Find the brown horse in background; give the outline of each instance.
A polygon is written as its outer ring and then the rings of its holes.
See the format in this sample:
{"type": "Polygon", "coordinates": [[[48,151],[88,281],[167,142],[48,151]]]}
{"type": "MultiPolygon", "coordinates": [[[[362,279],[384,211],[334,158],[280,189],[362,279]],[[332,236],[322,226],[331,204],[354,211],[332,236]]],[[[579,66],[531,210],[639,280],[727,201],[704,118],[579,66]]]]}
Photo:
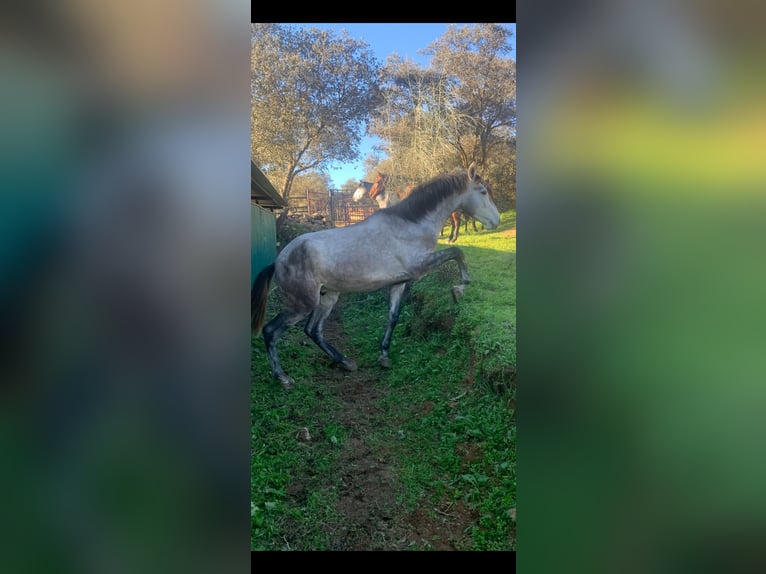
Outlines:
{"type": "Polygon", "coordinates": [[[389,175],[378,171],[375,182],[371,182],[361,181],[354,193],[352,199],[357,202],[367,195],[378,203],[379,208],[384,209],[398,203],[407,197],[416,186],[410,183],[403,191],[396,192],[388,189],[389,175]]]}
{"type": "Polygon", "coordinates": [[[382,210],[401,201],[398,195],[388,190],[387,187],[389,176],[379,171],[375,181],[371,183],[369,182],[361,181],[359,186],[355,191],[352,198],[355,202],[359,201],[367,194],[378,203],[378,205],[382,210]]]}

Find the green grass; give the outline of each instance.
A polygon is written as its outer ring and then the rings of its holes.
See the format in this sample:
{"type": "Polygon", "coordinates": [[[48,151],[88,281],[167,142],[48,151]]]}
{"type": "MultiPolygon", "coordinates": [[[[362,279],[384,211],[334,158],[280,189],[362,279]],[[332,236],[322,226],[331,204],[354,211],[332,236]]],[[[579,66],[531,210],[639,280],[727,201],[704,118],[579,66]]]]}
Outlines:
{"type": "MultiPolygon", "coordinates": [[[[396,445],[399,478],[405,486],[403,502],[409,508],[425,505],[434,508],[446,500],[462,500],[479,516],[471,531],[470,549],[511,549],[511,520],[507,510],[515,507],[515,370],[516,366],[515,237],[506,232],[515,226],[515,213],[503,213],[500,227],[495,233],[461,234],[458,244],[465,253],[472,280],[458,304],[453,303],[449,288],[460,279],[456,264],[451,263],[414,284],[393,339],[391,351],[393,367],[381,381],[391,390],[382,401],[398,425],[380,429],[374,439],[385,445],[396,445]],[[465,461],[457,452],[472,450],[477,460],[465,461]]],[[[385,308],[384,293],[353,296],[355,305],[369,310],[365,313],[347,313],[345,329],[364,343],[357,345],[367,351],[364,360],[375,361],[379,336],[366,327],[380,322],[385,308]],[[377,317],[371,310],[378,307],[377,317]]]]}
{"type": "MultiPolygon", "coordinates": [[[[457,244],[464,251],[472,279],[459,303],[453,302],[450,287],[460,281],[454,262],[415,283],[405,300],[390,351],[393,366],[386,371],[376,366],[387,313],[386,293],[382,291],[343,296],[343,329],[360,369],[372,369],[378,397],[376,422],[367,429],[364,441],[374,456],[384,456],[397,480],[397,512],[402,520],[419,508],[435,521],[451,515],[462,526],[457,549],[515,550],[515,528],[508,511],[516,505],[515,409],[516,330],[515,287],[515,212],[505,212],[498,230],[461,234],[457,244]],[[456,517],[456,508],[462,509],[462,517],[456,517]]],[[[349,431],[338,418],[343,404],[314,379],[330,368],[329,361],[298,328],[293,328],[280,343],[280,358],[297,385],[287,392],[271,381],[261,339],[254,344],[253,359],[252,495],[254,504],[251,543],[254,549],[285,549],[285,532],[300,532],[305,549],[328,548],[327,526],[342,520],[334,506],[337,502],[339,456],[349,431]],[[284,491],[297,477],[310,493],[299,505],[284,491]],[[319,435],[309,444],[295,440],[296,431],[304,425],[319,435]]],[[[432,548],[428,540],[410,542],[408,548],[432,548]]]]}
{"type": "Polygon", "coordinates": [[[316,526],[339,519],[335,510],[335,490],[327,487],[337,463],[337,448],[330,438],[343,439],[334,415],[338,408],[338,401],[322,387],[312,383],[313,373],[323,361],[319,350],[303,346],[306,338],[301,329],[292,329],[286,333],[280,346],[281,356],[290,364],[290,373],[302,382],[288,392],[270,380],[266,356],[261,339],[253,347],[253,382],[251,394],[251,548],[255,550],[287,550],[284,533],[289,532],[305,544],[305,549],[326,549],[326,538],[316,526]],[[299,506],[286,504],[288,485],[298,482],[301,486],[306,499],[299,506]],[[302,427],[308,428],[313,438],[309,443],[297,440],[297,435],[302,427]]]}

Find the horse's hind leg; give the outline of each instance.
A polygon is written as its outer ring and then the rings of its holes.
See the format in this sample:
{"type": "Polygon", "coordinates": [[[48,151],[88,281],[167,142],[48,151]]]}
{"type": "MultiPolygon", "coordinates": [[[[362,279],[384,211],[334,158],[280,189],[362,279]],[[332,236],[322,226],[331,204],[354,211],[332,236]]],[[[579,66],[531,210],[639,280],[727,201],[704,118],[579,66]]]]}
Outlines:
{"type": "Polygon", "coordinates": [[[326,341],[323,336],[323,325],[325,320],[338,300],[339,292],[327,292],[321,295],[319,306],[313,311],[305,326],[305,332],[322,350],[336,362],[341,364],[347,371],[355,371],[357,367],[356,363],[352,360],[346,357],[326,341]]]}
{"type": "Polygon", "coordinates": [[[263,334],[266,348],[273,376],[279,380],[284,387],[291,387],[294,383],[293,379],[287,375],[281,367],[278,358],[276,343],[278,339],[286,329],[298,323],[306,316],[307,312],[282,312],[263,327],[263,334]]]}
{"type": "Polygon", "coordinates": [[[409,283],[405,282],[391,286],[389,292],[389,311],[387,328],[381,344],[381,354],[379,360],[380,364],[385,368],[389,368],[391,364],[388,355],[392,333],[397,323],[399,317],[402,297],[409,283]]]}

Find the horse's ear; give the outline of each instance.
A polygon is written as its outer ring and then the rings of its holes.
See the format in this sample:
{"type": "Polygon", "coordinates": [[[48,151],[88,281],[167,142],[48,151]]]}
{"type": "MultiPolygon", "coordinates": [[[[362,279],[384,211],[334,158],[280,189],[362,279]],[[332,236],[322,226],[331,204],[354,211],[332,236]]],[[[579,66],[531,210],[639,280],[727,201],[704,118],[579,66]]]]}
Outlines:
{"type": "Polygon", "coordinates": [[[476,174],[476,163],[472,162],[469,167],[468,170],[468,174],[470,181],[474,181],[476,174]]]}

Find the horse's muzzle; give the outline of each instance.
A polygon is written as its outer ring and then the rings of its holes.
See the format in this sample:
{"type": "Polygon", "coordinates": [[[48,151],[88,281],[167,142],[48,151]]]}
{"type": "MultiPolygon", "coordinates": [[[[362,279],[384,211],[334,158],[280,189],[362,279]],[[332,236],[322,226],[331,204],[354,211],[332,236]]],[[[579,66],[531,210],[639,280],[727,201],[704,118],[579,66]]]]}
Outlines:
{"type": "Polygon", "coordinates": [[[494,229],[498,227],[500,222],[499,216],[496,220],[491,221],[485,220],[482,218],[477,217],[476,219],[477,219],[488,229],[494,229]]]}

